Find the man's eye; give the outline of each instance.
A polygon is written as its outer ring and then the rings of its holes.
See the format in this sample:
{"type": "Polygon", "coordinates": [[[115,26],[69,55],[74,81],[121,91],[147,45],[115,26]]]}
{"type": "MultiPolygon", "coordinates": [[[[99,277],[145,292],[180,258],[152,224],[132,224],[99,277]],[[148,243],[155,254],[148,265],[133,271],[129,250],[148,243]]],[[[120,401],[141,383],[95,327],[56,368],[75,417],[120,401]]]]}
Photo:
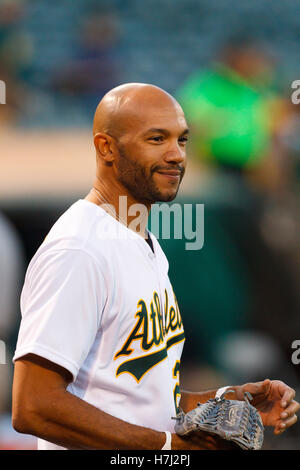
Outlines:
{"type": "Polygon", "coordinates": [[[188,137],[182,137],[180,138],[179,139],[180,144],[181,143],[185,143],[188,142],[188,137]]]}
{"type": "Polygon", "coordinates": [[[157,142],[162,142],[163,140],[163,136],[152,136],[154,137],[150,137],[149,141],[150,140],[157,142]]]}

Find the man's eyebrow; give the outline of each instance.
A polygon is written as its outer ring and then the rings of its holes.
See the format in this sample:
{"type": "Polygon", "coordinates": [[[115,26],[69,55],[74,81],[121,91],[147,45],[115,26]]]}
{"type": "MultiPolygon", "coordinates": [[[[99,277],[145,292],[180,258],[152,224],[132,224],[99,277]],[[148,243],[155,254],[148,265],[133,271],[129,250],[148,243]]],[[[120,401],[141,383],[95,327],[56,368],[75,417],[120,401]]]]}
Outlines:
{"type": "MultiPolygon", "coordinates": [[[[167,136],[170,135],[170,131],[166,130],[168,129],[158,128],[151,128],[146,131],[145,131],[144,135],[150,134],[154,133],[163,134],[167,136]]],[[[189,129],[187,128],[179,135],[185,135],[189,134],[189,129]]]]}
{"type": "Polygon", "coordinates": [[[151,128],[146,130],[144,134],[150,134],[155,133],[169,135],[170,133],[167,129],[159,128],[151,128]]]}

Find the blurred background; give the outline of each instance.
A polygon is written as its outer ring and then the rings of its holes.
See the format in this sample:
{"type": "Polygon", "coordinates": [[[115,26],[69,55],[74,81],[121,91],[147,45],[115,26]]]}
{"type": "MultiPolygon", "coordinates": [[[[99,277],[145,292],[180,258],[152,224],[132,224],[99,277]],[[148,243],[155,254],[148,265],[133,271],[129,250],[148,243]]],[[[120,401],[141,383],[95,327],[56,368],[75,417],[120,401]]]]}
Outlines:
{"type": "MultiPolygon", "coordinates": [[[[176,202],[205,204],[205,240],[202,250],[186,251],[185,240],[159,240],[170,262],[170,276],[185,323],[186,339],[181,371],[181,387],[198,390],[268,378],[284,380],[300,393],[300,366],[292,363],[292,342],[300,337],[299,292],[300,268],[299,220],[300,146],[300,105],[291,103],[292,82],[300,78],[299,59],[300,6],[298,0],[253,0],[247,3],[228,0],[63,0],[0,0],[0,79],[6,83],[6,104],[0,104],[0,339],[6,343],[6,364],[0,364],[0,449],[35,449],[35,438],[15,433],[10,423],[12,368],[11,359],[14,352],[20,320],[19,297],[27,265],[55,220],[77,199],[85,197],[93,182],[95,163],[91,129],[94,110],[106,91],[124,82],[146,82],[158,85],[177,97],[185,112],[191,131],[188,168],[176,202]]],[[[278,438],[267,430],[264,449],[300,449],[300,432],[298,424],[278,438]]]]}

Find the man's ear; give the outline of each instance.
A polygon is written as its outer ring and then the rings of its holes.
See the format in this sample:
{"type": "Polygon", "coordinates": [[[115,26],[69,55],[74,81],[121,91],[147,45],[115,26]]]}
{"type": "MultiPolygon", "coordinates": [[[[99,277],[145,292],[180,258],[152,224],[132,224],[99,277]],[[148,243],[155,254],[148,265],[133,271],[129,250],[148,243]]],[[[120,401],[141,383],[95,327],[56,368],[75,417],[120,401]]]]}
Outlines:
{"type": "Polygon", "coordinates": [[[111,163],[114,161],[115,157],[115,146],[113,138],[109,135],[104,133],[96,133],[94,136],[94,143],[97,153],[98,156],[107,163],[111,163]]]}

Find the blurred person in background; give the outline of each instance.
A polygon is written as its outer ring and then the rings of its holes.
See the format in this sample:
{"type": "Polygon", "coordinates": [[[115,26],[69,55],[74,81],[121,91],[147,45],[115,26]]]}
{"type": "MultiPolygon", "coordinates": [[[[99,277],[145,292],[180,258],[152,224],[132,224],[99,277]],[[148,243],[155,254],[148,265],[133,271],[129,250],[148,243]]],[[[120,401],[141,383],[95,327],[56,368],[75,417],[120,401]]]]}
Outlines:
{"type": "Polygon", "coordinates": [[[184,105],[190,121],[196,135],[193,139],[192,148],[197,158],[215,166],[241,173],[248,167],[258,167],[270,150],[271,132],[274,124],[271,109],[278,97],[272,92],[271,85],[273,65],[272,60],[260,49],[247,38],[243,39],[238,36],[230,40],[220,52],[218,57],[208,69],[199,71],[187,79],[178,92],[178,96],[184,105]]]}
{"type": "Polygon", "coordinates": [[[190,76],[178,91],[177,97],[185,112],[192,136],[190,148],[199,177],[199,186],[193,198],[181,202],[205,202],[205,240],[203,249],[198,252],[186,252],[179,246],[181,241],[174,241],[169,250],[164,246],[169,256],[174,258],[173,273],[181,271],[182,275],[177,283],[174,275],[173,282],[186,314],[186,329],[199,340],[189,342],[198,347],[188,351],[187,360],[202,358],[203,363],[213,366],[233,380],[236,374],[253,374],[252,379],[257,380],[257,374],[271,374],[280,368],[287,380],[295,379],[295,372],[290,364],[291,346],[299,322],[297,313],[299,308],[298,283],[290,264],[290,255],[295,254],[295,240],[291,232],[296,213],[288,221],[279,219],[276,212],[271,218],[270,206],[278,208],[279,201],[286,201],[286,194],[290,194],[292,169],[288,151],[280,136],[290,118],[292,111],[288,101],[279,94],[273,84],[276,64],[260,45],[248,38],[237,35],[222,48],[217,60],[208,68],[190,76]],[[196,294],[194,299],[185,297],[186,285],[179,285],[183,278],[193,282],[196,294]],[[242,343],[248,351],[247,358],[241,358],[237,353],[242,343]],[[285,250],[278,250],[270,240],[278,237],[285,250]],[[273,227],[268,227],[268,217],[272,219],[273,227]],[[253,360],[257,365],[254,373],[253,360]]]}
{"type": "Polygon", "coordinates": [[[12,357],[13,350],[15,346],[15,333],[19,325],[19,300],[25,269],[25,259],[23,247],[20,239],[15,229],[6,217],[0,212],[0,278],[1,282],[0,287],[0,334],[1,346],[0,369],[0,450],[9,449],[35,449],[35,439],[30,436],[21,436],[12,429],[11,424],[11,387],[13,374],[12,357]]]}
{"type": "Polygon", "coordinates": [[[26,87],[25,82],[28,77],[33,54],[33,45],[30,37],[20,26],[23,18],[26,13],[26,0],[1,0],[0,5],[0,79],[4,81],[6,85],[6,106],[0,106],[0,121],[1,125],[15,123],[24,105],[24,100],[26,100],[28,91],[26,87]]]}
{"type": "MultiPolygon", "coordinates": [[[[17,323],[19,319],[19,302],[18,298],[21,290],[22,275],[25,268],[22,248],[21,243],[17,234],[13,227],[3,214],[0,213],[0,277],[1,281],[0,294],[0,338],[5,344],[5,353],[9,358],[12,346],[11,337],[14,329],[18,326],[17,323]]],[[[0,414],[8,410],[8,399],[10,395],[9,383],[11,382],[12,374],[11,360],[6,359],[5,364],[0,364],[0,379],[1,383],[0,390],[0,414]]]]}

